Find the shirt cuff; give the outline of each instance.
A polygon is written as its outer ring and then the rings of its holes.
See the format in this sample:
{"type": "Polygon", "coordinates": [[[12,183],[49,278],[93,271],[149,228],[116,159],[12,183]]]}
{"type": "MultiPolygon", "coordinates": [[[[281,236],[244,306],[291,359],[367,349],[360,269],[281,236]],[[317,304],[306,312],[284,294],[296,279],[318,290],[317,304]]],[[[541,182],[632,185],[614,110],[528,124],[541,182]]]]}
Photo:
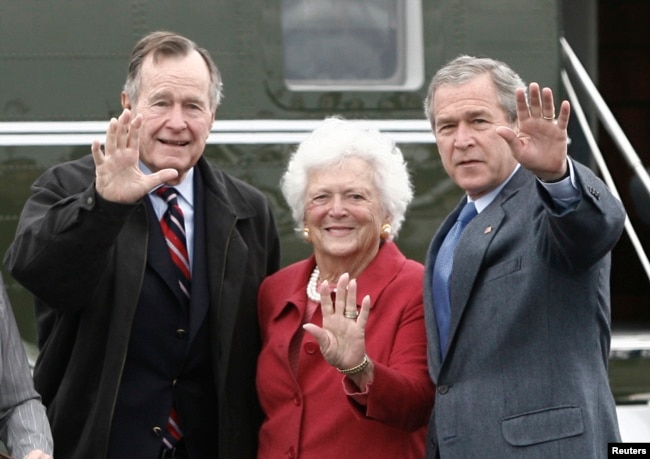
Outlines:
{"type": "Polygon", "coordinates": [[[580,200],[580,193],[575,183],[575,174],[572,161],[567,158],[567,164],[568,176],[557,182],[548,183],[538,179],[539,183],[546,189],[554,203],[559,209],[563,210],[567,209],[580,200]]]}

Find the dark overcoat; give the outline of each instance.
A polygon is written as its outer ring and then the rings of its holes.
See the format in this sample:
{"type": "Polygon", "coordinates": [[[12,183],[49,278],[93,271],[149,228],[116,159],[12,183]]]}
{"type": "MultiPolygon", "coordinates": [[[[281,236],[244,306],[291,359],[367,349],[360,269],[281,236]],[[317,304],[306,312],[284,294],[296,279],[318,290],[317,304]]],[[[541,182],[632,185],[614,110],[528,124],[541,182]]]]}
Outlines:
{"type": "MultiPolygon", "coordinates": [[[[55,457],[70,459],[105,458],[113,411],[145,268],[149,233],[147,207],[143,201],[130,205],[106,202],[97,196],[94,185],[95,172],[92,157],[87,157],[50,168],[32,185],[32,192],[22,212],[15,239],[5,257],[5,266],[18,281],[34,294],[40,351],[34,374],[35,384],[47,407],[55,441],[55,457]]],[[[279,268],[279,241],[270,207],[262,192],[230,176],[201,158],[196,168],[205,186],[206,252],[209,289],[209,321],[214,380],[219,407],[214,436],[220,458],[252,458],[256,456],[257,434],[262,415],[255,392],[255,367],[260,345],[256,309],[257,290],[262,279],[279,268]]]]}

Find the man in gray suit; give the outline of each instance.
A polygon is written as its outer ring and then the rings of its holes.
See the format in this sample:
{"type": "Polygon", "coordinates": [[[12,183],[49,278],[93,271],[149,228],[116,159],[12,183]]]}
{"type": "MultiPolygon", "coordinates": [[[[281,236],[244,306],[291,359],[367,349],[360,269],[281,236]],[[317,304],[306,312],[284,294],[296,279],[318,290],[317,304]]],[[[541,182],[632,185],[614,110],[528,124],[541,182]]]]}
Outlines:
{"type": "MultiPolygon", "coordinates": [[[[0,274],[0,439],[14,457],[25,459],[52,459],[53,442],[50,428],[44,407],[38,394],[35,390],[26,354],[2,277],[0,274]]],[[[0,448],[0,458],[11,457],[2,453],[0,448]]]]}
{"type": "Polygon", "coordinates": [[[432,79],[425,104],[445,171],[467,194],[440,227],[432,241],[427,256],[424,287],[430,373],[438,392],[429,427],[427,450],[428,458],[578,458],[607,457],[607,443],[620,441],[614,403],[608,381],[607,366],[610,343],[610,314],[609,293],[610,253],[621,234],[625,218],[622,205],[590,170],[567,156],[567,127],[571,105],[563,101],[556,119],[552,90],[531,83],[527,100],[525,83],[506,64],[492,59],[460,56],[443,67],[432,79]],[[474,217],[462,231],[454,250],[445,239],[468,201],[475,208],[474,217]]]}

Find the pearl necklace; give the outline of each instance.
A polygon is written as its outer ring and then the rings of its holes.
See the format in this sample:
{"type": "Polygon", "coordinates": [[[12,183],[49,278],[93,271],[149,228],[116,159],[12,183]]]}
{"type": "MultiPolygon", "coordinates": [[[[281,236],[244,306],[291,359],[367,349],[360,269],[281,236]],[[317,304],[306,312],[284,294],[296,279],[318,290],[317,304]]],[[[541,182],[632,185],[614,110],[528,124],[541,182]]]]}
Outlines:
{"type": "Polygon", "coordinates": [[[320,295],[317,290],[317,285],[320,274],[320,270],[316,265],[310,277],[309,281],[307,285],[306,292],[309,299],[317,303],[320,303],[320,295]]]}

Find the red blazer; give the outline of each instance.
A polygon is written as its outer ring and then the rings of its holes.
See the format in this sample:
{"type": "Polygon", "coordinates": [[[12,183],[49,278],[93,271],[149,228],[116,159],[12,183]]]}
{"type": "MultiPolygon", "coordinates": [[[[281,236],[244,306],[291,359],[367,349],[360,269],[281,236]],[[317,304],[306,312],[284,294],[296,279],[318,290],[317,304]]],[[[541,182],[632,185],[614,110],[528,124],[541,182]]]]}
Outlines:
{"type": "MultiPolygon", "coordinates": [[[[263,347],[257,365],[257,391],[266,416],[260,432],[259,458],[314,458],[333,457],[376,458],[380,457],[423,458],[426,427],[434,402],[434,388],[427,372],[425,331],[422,299],[423,265],[412,260],[407,260],[394,243],[385,242],[376,257],[358,279],[358,304],[366,294],[370,295],[372,305],[366,329],[366,352],[375,365],[374,380],[365,395],[354,392],[357,387],[325,361],[314,338],[305,331],[299,353],[299,372],[296,376],[289,365],[289,343],[301,326],[307,302],[306,286],[315,264],[314,257],[296,263],[266,278],[260,288],[258,310],[263,347]],[[366,400],[365,408],[354,401],[357,397],[366,400]]],[[[317,308],[311,321],[318,325],[322,323],[321,308],[317,308]]]]}

